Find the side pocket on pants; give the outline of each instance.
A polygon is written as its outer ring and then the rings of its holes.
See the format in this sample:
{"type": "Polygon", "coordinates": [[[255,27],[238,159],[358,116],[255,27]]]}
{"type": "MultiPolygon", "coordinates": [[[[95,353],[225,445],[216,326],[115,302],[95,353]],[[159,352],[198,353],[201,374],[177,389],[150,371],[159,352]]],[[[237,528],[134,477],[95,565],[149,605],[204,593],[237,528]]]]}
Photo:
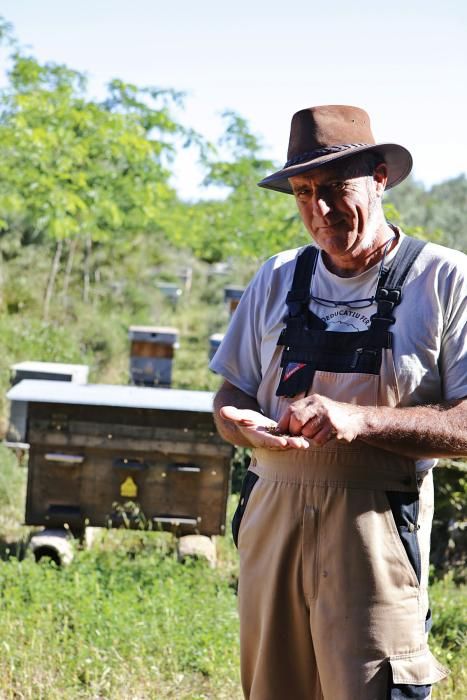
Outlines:
{"type": "Polygon", "coordinates": [[[251,471],[247,471],[242,484],[238,506],[237,507],[232,520],[232,533],[235,546],[238,547],[238,538],[241,522],[249,499],[252,491],[259,477],[258,475],[251,471]]]}
{"type": "Polygon", "coordinates": [[[431,697],[431,688],[432,684],[448,676],[447,670],[438,663],[429,650],[426,649],[420,652],[396,655],[389,658],[390,670],[387,700],[426,700],[431,697]]]}
{"type": "Polygon", "coordinates": [[[398,533],[412,567],[420,584],[421,578],[421,556],[417,533],[418,529],[419,499],[418,493],[388,491],[386,493],[398,533]]]}

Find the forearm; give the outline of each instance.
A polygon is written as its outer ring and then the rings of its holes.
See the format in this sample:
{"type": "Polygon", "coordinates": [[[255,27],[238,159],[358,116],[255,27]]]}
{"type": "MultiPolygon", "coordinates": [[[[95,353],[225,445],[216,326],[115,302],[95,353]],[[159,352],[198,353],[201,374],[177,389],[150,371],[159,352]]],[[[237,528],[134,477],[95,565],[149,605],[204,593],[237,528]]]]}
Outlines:
{"type": "Polygon", "coordinates": [[[238,425],[229,420],[224,419],[220,413],[221,408],[228,406],[233,406],[239,409],[247,409],[260,412],[260,409],[256,400],[228,382],[224,383],[215,396],[213,405],[214,411],[214,418],[217,429],[222,438],[231,444],[242,447],[252,447],[251,443],[241,431],[238,425]]]}
{"type": "Polygon", "coordinates": [[[458,457],[467,455],[467,404],[465,400],[450,403],[403,408],[380,407],[376,409],[368,407],[359,407],[360,418],[359,422],[358,439],[393,452],[415,458],[458,457]]]}
{"type": "Polygon", "coordinates": [[[467,455],[467,399],[442,404],[400,408],[362,406],[335,401],[319,394],[311,394],[290,404],[278,422],[278,428],[293,435],[301,435],[320,447],[333,438],[348,443],[359,440],[396,453],[416,459],[444,457],[458,457],[467,455]]]}

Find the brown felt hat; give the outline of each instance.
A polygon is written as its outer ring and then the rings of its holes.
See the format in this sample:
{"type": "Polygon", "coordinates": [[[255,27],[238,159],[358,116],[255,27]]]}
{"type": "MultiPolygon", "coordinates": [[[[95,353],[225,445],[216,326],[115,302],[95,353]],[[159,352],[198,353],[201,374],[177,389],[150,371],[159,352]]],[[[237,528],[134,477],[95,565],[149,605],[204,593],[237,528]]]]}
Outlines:
{"type": "Polygon", "coordinates": [[[408,150],[398,144],[386,143],[376,144],[371,129],[369,116],[364,110],[357,107],[341,105],[328,105],[308,108],[296,112],[292,118],[287,160],[283,168],[260,181],[259,186],[285,193],[293,194],[288,178],[323,166],[365,151],[372,151],[378,154],[387,165],[388,173],[387,189],[391,188],[407,177],[412,167],[412,157],[408,150]]]}

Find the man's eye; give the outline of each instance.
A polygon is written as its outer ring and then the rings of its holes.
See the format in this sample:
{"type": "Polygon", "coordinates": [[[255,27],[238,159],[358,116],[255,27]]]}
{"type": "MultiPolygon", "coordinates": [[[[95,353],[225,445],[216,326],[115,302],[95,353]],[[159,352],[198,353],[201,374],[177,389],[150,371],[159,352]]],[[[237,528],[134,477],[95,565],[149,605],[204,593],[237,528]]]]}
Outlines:
{"type": "Polygon", "coordinates": [[[347,183],[342,181],[337,181],[333,183],[331,183],[331,187],[335,190],[337,191],[341,191],[345,189],[347,183]]]}

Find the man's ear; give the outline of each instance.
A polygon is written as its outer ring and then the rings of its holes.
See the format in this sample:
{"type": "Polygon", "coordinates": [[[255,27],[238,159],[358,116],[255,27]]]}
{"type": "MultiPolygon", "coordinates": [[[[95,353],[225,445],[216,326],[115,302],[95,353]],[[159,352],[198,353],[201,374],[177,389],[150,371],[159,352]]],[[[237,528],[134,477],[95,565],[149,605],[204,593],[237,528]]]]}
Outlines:
{"type": "Polygon", "coordinates": [[[376,188],[376,192],[377,196],[382,197],[384,190],[385,190],[388,178],[387,166],[384,162],[377,165],[374,171],[373,176],[375,182],[376,188]]]}

